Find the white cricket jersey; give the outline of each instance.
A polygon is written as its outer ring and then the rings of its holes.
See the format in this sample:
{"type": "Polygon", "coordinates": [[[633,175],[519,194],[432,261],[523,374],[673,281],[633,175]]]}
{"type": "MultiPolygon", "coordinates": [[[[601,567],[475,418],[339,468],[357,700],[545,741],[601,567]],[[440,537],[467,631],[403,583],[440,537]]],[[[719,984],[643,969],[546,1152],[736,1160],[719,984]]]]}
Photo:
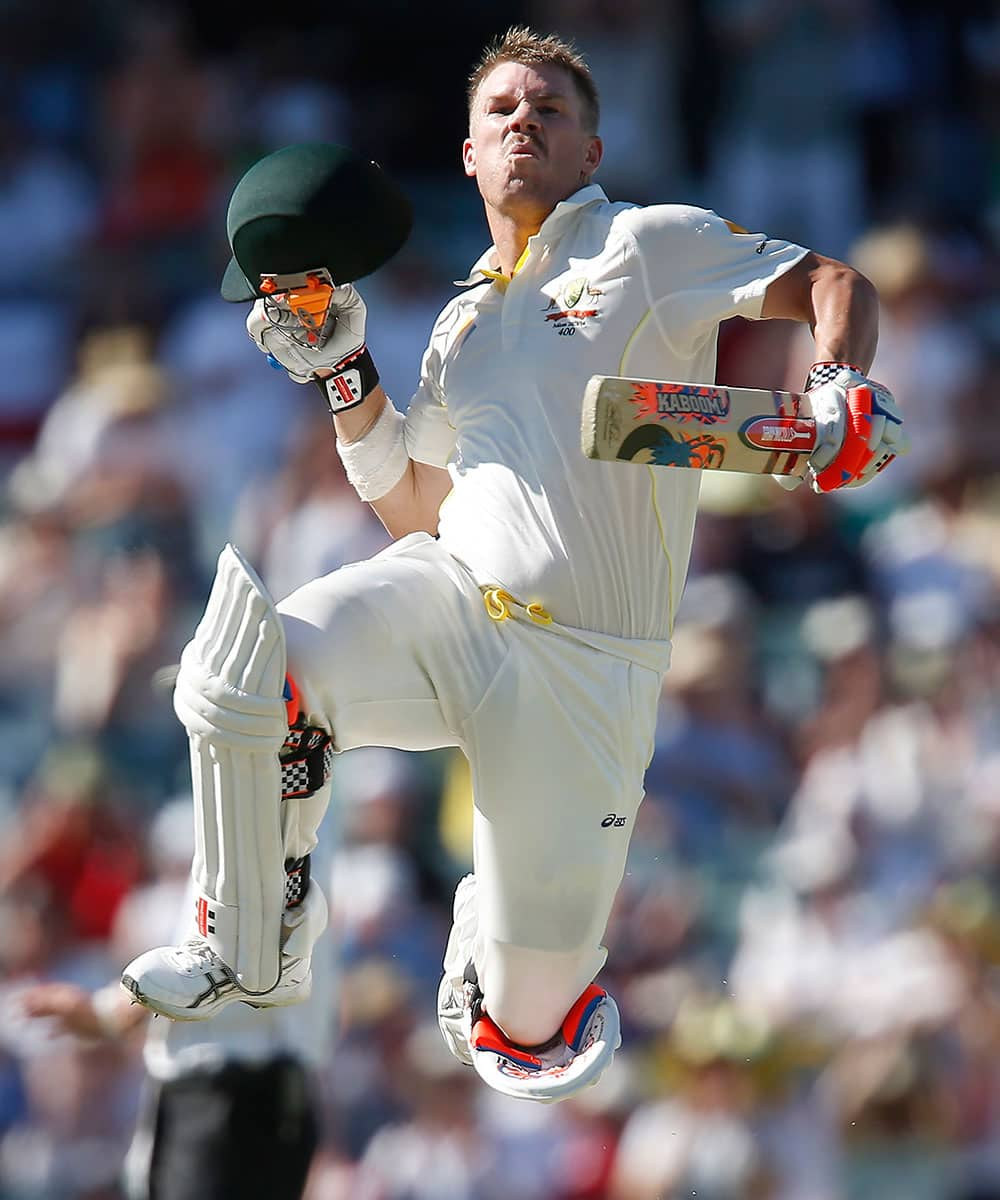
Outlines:
{"type": "Polygon", "coordinates": [[[591,461],[580,450],[581,405],[586,383],[594,373],[714,383],[718,324],[732,315],[758,318],[766,287],[807,253],[803,247],[734,229],[712,211],[681,205],[640,206],[610,202],[600,187],[591,184],[557,205],[528,245],[510,282],[494,273],[496,254],[493,247],[476,263],[465,291],[446,306],[434,326],[406,424],[407,449],[413,459],[448,468],[455,487],[440,509],[440,542],[470,569],[481,586],[503,586],[521,603],[539,603],[561,624],[632,639],[668,639],[690,556],[700,472],[591,461]]]}

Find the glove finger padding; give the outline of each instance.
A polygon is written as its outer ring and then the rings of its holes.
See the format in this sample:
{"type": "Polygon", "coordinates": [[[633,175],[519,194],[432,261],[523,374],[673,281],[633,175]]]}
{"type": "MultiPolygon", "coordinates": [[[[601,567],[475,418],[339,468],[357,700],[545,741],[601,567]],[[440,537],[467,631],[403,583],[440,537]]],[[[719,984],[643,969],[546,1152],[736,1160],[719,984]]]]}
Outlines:
{"type": "Polygon", "coordinates": [[[273,362],[284,369],[294,382],[302,384],[310,382],[316,366],[311,362],[307,351],[281,332],[280,323],[276,323],[267,310],[265,300],[258,299],[253,305],[246,321],[248,334],[262,352],[273,362]]]}
{"type": "Polygon", "coordinates": [[[847,387],[841,379],[824,383],[809,390],[808,395],[817,429],[817,445],[808,459],[814,475],[830,465],[840,453],[845,440],[847,387]]]}
{"type": "Polygon", "coordinates": [[[910,449],[909,437],[902,425],[902,417],[892,398],[882,389],[878,400],[879,405],[883,410],[883,423],[879,442],[874,446],[872,459],[856,479],[844,486],[853,487],[862,486],[883,470],[898,455],[905,455],[910,449]]]}
{"type": "MultiPolygon", "coordinates": [[[[882,448],[891,450],[896,454],[906,454],[909,449],[909,439],[903,427],[903,416],[891,393],[882,384],[872,383],[873,399],[873,407],[884,419],[881,437],[882,448]]],[[[877,445],[872,447],[877,456],[880,452],[880,447],[877,445]]]]}
{"type": "Polygon", "coordinates": [[[890,393],[882,385],[868,381],[863,384],[848,388],[846,392],[844,433],[840,448],[830,463],[817,470],[811,482],[816,492],[826,492],[847,486],[859,486],[867,482],[905,448],[905,436],[901,429],[902,417],[890,393]]]}
{"type": "Polygon", "coordinates": [[[333,331],[321,347],[305,346],[296,336],[299,332],[296,316],[271,299],[257,300],[252,307],[246,323],[248,334],[262,352],[286,370],[296,383],[309,383],[321,369],[337,371],[349,359],[364,347],[367,309],[364,301],[352,284],[335,288],[330,302],[336,315],[333,331]]]}

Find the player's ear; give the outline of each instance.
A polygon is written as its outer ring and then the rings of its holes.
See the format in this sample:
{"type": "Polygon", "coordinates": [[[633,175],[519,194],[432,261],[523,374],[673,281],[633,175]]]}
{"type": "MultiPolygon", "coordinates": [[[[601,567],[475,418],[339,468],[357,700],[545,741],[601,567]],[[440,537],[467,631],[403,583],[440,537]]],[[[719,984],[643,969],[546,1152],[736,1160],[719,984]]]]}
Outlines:
{"type": "Polygon", "coordinates": [[[598,136],[594,135],[588,141],[585,152],[584,167],[584,171],[588,176],[593,174],[597,169],[603,157],[603,144],[602,139],[598,136]]]}
{"type": "Polygon", "coordinates": [[[474,177],[476,173],[476,155],[474,142],[470,136],[463,143],[462,155],[465,174],[470,177],[474,177]]]}

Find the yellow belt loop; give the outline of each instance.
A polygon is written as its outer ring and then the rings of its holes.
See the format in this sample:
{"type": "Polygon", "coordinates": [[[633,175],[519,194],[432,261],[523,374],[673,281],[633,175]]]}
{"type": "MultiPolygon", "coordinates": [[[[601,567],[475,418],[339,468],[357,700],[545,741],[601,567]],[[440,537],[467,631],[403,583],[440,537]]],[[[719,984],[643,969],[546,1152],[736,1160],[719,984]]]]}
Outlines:
{"type": "Polygon", "coordinates": [[[543,606],[537,602],[532,602],[527,605],[525,610],[531,620],[537,624],[544,625],[549,625],[553,623],[553,618],[543,606]]]}
{"type": "Polygon", "coordinates": [[[503,588],[484,589],[483,594],[486,611],[491,619],[500,622],[514,617],[516,608],[522,608],[532,622],[541,625],[551,625],[554,619],[540,603],[534,602],[524,605],[503,588]]]}
{"type": "Polygon", "coordinates": [[[484,591],[484,600],[487,613],[493,621],[502,622],[511,616],[509,605],[515,602],[513,597],[502,588],[494,588],[484,591]]]}

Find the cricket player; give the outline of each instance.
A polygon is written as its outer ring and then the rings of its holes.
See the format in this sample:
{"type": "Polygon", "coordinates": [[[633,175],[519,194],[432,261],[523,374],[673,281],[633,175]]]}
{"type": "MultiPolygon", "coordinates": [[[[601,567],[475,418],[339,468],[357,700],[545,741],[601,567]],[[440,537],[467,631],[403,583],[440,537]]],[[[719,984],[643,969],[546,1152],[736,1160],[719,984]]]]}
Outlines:
{"type": "MultiPolygon", "coordinates": [[[[719,322],[736,315],[809,322],[817,360],[807,379],[822,436],[811,460],[813,486],[822,490],[864,483],[902,448],[901,418],[889,394],[864,376],[876,351],[877,299],[871,284],[846,265],[690,206],[612,203],[593,179],[601,161],[597,91],[586,64],[566,42],[517,27],[489,47],[471,76],[463,168],[479,189],[493,242],[432,329],[416,392],[403,416],[382,389],[366,337],[366,306],[353,285],[336,288],[337,325],[322,347],[302,340],[288,314],[260,289],[266,268],[238,246],[222,291],[229,299],[255,300],[247,325],[254,342],[298,382],[318,381],[327,396],[346,475],[396,540],[378,556],[315,580],[276,605],[235,547],[225,548],[205,615],[183,657],[174,704],[190,735],[199,827],[197,932],[181,946],[150,950],[127,967],[122,981],[138,1002],[178,1020],[198,1020],[235,1001],[263,1007],[295,1003],[309,991],[311,947],[326,917],[322,896],[308,880],[308,857],[326,800],[328,754],[367,744],[415,749],[458,745],[469,759],[474,791],[474,872],[458,884],[438,1003],[440,1028],[452,1052],[501,1093],[543,1101],[558,1101],[597,1081],[621,1040],[615,1000],[595,981],[606,958],[602,938],[619,883],[651,753],[659,694],[691,548],[699,472],[590,461],[579,452],[581,399],[591,374],[713,382],[719,322]],[[864,420],[845,420],[847,388],[867,390],[864,420]]],[[[285,157],[280,187],[292,189],[294,153],[285,157]]]]}

